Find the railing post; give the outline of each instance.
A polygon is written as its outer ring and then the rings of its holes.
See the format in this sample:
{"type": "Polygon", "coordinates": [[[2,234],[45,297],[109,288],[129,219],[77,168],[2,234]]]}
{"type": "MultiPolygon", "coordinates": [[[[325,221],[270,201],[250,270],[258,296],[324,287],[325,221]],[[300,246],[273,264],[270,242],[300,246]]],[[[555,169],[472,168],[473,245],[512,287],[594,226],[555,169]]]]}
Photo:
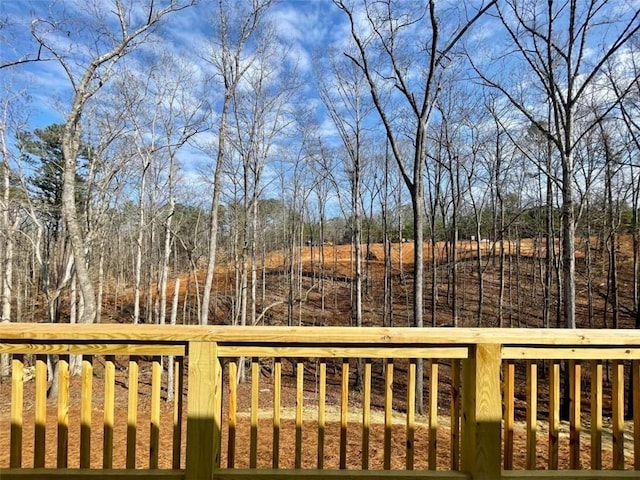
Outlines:
{"type": "Polygon", "coordinates": [[[462,437],[461,470],[468,472],[473,480],[495,480],[501,478],[501,416],[502,418],[500,373],[501,367],[501,344],[478,344],[470,347],[469,358],[463,361],[462,382],[462,405],[463,409],[462,420],[462,437]]]}
{"type": "Polygon", "coordinates": [[[213,342],[190,341],[188,348],[188,379],[187,412],[186,480],[213,479],[214,470],[220,466],[221,444],[221,408],[222,386],[222,369],[217,353],[217,344],[213,342]]]}

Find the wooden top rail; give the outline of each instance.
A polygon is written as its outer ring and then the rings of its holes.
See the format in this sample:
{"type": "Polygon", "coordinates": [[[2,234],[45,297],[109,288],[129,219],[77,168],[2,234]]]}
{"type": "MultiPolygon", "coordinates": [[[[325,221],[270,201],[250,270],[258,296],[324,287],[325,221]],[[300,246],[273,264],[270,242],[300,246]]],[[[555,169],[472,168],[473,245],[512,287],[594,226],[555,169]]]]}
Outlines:
{"type": "Polygon", "coordinates": [[[232,345],[305,344],[310,345],[330,345],[391,346],[406,347],[423,345],[454,346],[484,344],[498,344],[506,346],[588,347],[640,347],[640,330],[571,329],[547,329],[447,328],[423,328],[399,327],[389,328],[367,327],[291,327],[259,326],[253,327],[211,326],[93,324],[1,323],[0,328],[0,342],[12,343],[30,341],[53,343],[78,343],[83,342],[106,343],[134,343],[138,342],[165,343],[181,343],[193,341],[210,341],[232,345]]]}

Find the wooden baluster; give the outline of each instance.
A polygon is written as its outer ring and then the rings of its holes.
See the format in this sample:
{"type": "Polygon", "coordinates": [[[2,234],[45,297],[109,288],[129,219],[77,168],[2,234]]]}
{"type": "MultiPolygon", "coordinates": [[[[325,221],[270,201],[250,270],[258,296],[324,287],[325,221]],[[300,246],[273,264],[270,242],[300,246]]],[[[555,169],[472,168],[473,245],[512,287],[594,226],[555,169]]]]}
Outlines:
{"type": "Polygon", "coordinates": [[[61,469],[68,467],[68,450],[69,428],[69,390],[70,384],[69,355],[60,355],[58,361],[58,377],[57,422],[57,455],[56,468],[61,469]]]}
{"type": "Polygon", "coordinates": [[[633,396],[633,416],[634,450],[634,470],[640,470],[640,360],[633,360],[632,363],[632,373],[631,371],[633,390],[632,394],[633,396]]]}
{"type": "Polygon", "coordinates": [[[126,469],[136,469],[136,449],[137,433],[138,413],[139,361],[138,357],[131,356],[129,360],[128,373],[128,385],[127,428],[127,438],[126,469]]]}
{"type": "Polygon", "coordinates": [[[272,462],[272,468],[276,469],[279,468],[280,431],[281,425],[281,420],[280,416],[281,412],[281,394],[282,364],[281,359],[278,358],[274,360],[274,370],[273,377],[274,375],[273,400],[273,439],[272,462]]]}
{"type": "Polygon", "coordinates": [[[93,356],[89,355],[84,355],[82,359],[81,385],[80,434],[80,468],[91,468],[91,429],[92,407],[93,368],[93,356]]]}
{"type": "Polygon", "coordinates": [[[502,360],[501,346],[496,344],[478,344],[470,348],[470,357],[464,360],[462,380],[463,408],[461,469],[471,475],[474,480],[494,480],[501,477],[501,421],[502,417],[500,372],[502,360]]]}
{"type": "Polygon", "coordinates": [[[152,360],[151,400],[150,413],[150,434],[149,457],[149,469],[157,469],[159,465],[160,424],[160,409],[162,373],[162,357],[156,356],[152,360]]]}
{"type": "Polygon", "coordinates": [[[590,432],[591,446],[591,460],[590,464],[592,470],[602,470],[602,436],[603,422],[602,418],[603,402],[603,366],[601,361],[597,360],[593,360],[590,365],[591,371],[591,428],[590,432]]]}
{"type": "Polygon", "coordinates": [[[383,467],[386,471],[391,469],[392,443],[393,411],[393,380],[394,366],[393,359],[389,359],[386,364],[385,373],[384,408],[384,439],[383,462],[383,467]]]}
{"type": "Polygon", "coordinates": [[[173,469],[181,469],[182,426],[184,389],[184,357],[175,357],[174,380],[174,398],[173,421],[173,441],[172,464],[173,469]]]}
{"type": "Polygon", "coordinates": [[[250,429],[250,452],[249,467],[254,469],[257,468],[258,432],[259,395],[259,358],[253,358],[251,366],[251,396],[250,429]]]}
{"type": "Polygon", "coordinates": [[[461,363],[459,359],[452,359],[451,362],[451,447],[450,445],[451,457],[450,466],[452,471],[459,471],[460,446],[460,404],[461,382],[461,363]]]}
{"type": "Polygon", "coordinates": [[[624,363],[619,360],[612,361],[612,407],[613,447],[613,470],[624,470],[625,466],[624,441],[624,363]]]}
{"type": "Polygon", "coordinates": [[[527,425],[526,468],[529,470],[535,470],[537,457],[536,445],[537,423],[537,365],[535,361],[529,360],[527,363],[527,384],[526,388],[527,400],[527,425]]]}
{"type": "Polygon", "coordinates": [[[417,363],[415,359],[410,359],[409,362],[407,376],[407,389],[406,420],[406,470],[414,470],[415,444],[415,432],[416,388],[416,375],[417,363]]]}
{"type": "Polygon", "coordinates": [[[362,470],[369,470],[369,465],[370,438],[371,416],[371,381],[372,367],[371,360],[367,359],[364,364],[363,389],[362,429],[362,470]]]}
{"type": "Polygon", "coordinates": [[[570,406],[570,443],[570,468],[576,470],[581,468],[580,451],[581,418],[580,417],[581,407],[580,403],[581,397],[581,364],[573,360],[569,360],[570,406]]]}
{"type": "Polygon", "coordinates": [[[437,443],[438,421],[438,364],[436,360],[432,359],[430,362],[430,374],[429,381],[430,385],[429,390],[429,443],[428,462],[430,470],[437,470],[437,443]]]}
{"type": "Polygon", "coordinates": [[[326,383],[327,366],[325,361],[321,361],[320,366],[318,392],[318,441],[317,468],[321,471],[324,467],[324,450],[325,428],[326,383]]]}
{"type": "Polygon", "coordinates": [[[511,360],[507,360],[504,364],[504,380],[503,393],[504,415],[504,443],[503,468],[506,470],[513,470],[514,438],[514,415],[515,411],[514,406],[515,384],[515,363],[511,360]]]}
{"type": "Polygon", "coordinates": [[[295,430],[295,453],[294,466],[298,469],[302,468],[302,435],[303,413],[304,389],[304,363],[299,361],[297,365],[296,386],[296,407],[295,430]]]}
{"type": "Polygon", "coordinates": [[[35,468],[41,468],[45,466],[46,434],[46,408],[47,400],[46,396],[47,392],[47,360],[46,355],[39,355],[35,356],[35,413],[34,452],[34,459],[33,464],[35,468]]]}
{"type": "Polygon", "coordinates": [[[227,468],[235,468],[236,437],[237,427],[237,399],[238,367],[237,359],[229,362],[228,369],[228,386],[229,390],[228,411],[228,435],[227,458],[227,468]]]}
{"type": "Polygon", "coordinates": [[[114,427],[115,423],[115,357],[110,355],[105,357],[104,374],[104,413],[103,436],[103,469],[109,469],[113,468],[114,427]]]}
{"type": "Polygon", "coordinates": [[[24,390],[24,360],[23,355],[13,355],[12,361],[11,396],[11,400],[10,455],[10,468],[19,468],[22,466],[23,436],[23,412],[24,390]]]}
{"type": "Polygon", "coordinates": [[[188,368],[187,431],[186,460],[186,480],[210,479],[220,464],[221,414],[222,380],[222,370],[217,353],[217,344],[212,342],[191,341],[188,346],[189,364],[188,368]]]}
{"type": "Polygon", "coordinates": [[[339,469],[346,469],[347,445],[348,410],[349,390],[349,364],[348,359],[344,359],[342,365],[341,405],[340,430],[339,469]]]}
{"type": "Polygon", "coordinates": [[[559,463],[559,445],[560,423],[560,363],[556,360],[549,360],[549,427],[548,450],[548,466],[549,470],[557,470],[559,463]]]}

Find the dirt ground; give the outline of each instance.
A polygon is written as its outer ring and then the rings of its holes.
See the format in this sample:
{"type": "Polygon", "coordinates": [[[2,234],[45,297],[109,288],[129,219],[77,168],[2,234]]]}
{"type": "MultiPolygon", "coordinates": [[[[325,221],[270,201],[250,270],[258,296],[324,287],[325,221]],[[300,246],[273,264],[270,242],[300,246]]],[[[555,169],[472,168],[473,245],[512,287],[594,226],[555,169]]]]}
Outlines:
{"type": "MultiPolygon", "coordinates": [[[[349,284],[334,281],[328,288],[324,309],[320,308],[321,300],[317,289],[309,290],[299,313],[300,323],[307,325],[347,325],[351,322],[349,284]]],[[[296,399],[295,378],[285,372],[283,377],[279,461],[280,468],[294,467],[296,443],[295,403],[296,399]]],[[[304,420],[301,432],[302,468],[316,468],[318,457],[317,391],[311,371],[306,377],[304,397],[304,420]]],[[[323,461],[325,469],[340,468],[340,401],[339,378],[328,384],[327,411],[323,461]]],[[[270,374],[263,374],[260,381],[260,417],[258,429],[258,467],[270,468],[273,462],[272,385],[270,374]]],[[[451,435],[449,409],[449,369],[444,365],[440,371],[440,389],[437,437],[437,470],[451,469],[451,435]]],[[[149,461],[150,414],[149,373],[142,366],[136,435],[136,467],[145,468],[149,461]]],[[[406,431],[403,401],[406,396],[400,368],[394,387],[394,420],[391,435],[391,469],[405,468],[406,431]]],[[[127,416],[126,362],[118,369],[114,457],[114,468],[124,468],[126,455],[127,416]]],[[[413,244],[393,245],[392,252],[395,273],[398,279],[395,313],[398,319],[408,314],[407,296],[411,288],[411,279],[404,276],[412,268],[413,244]]],[[[347,469],[360,469],[362,462],[362,442],[361,395],[353,390],[350,394],[346,458],[347,469]]],[[[91,467],[102,467],[103,417],[103,389],[98,356],[94,376],[91,445],[91,467]]],[[[238,424],[236,435],[236,456],[231,462],[237,467],[248,467],[251,432],[249,421],[249,383],[239,385],[238,424]]],[[[384,426],[383,403],[379,395],[372,400],[372,423],[370,432],[369,469],[383,469],[384,426]]],[[[69,467],[78,467],[80,427],[79,413],[80,393],[79,379],[72,380],[69,417],[69,467]]],[[[34,409],[34,381],[26,381],[24,393],[23,466],[33,465],[34,409]]],[[[9,467],[9,455],[11,392],[10,383],[0,383],[0,468],[9,467]]],[[[172,468],[173,403],[163,401],[161,409],[160,447],[158,454],[160,468],[172,468]]],[[[334,278],[350,276],[353,267],[350,246],[325,246],[324,262],[334,278]]],[[[414,469],[434,468],[428,462],[429,422],[427,417],[418,415],[416,420],[414,469]]],[[[369,293],[370,297],[380,296],[384,254],[381,245],[373,245],[367,272],[375,290],[369,293]]],[[[545,404],[542,397],[539,401],[539,422],[537,438],[537,468],[546,469],[548,454],[545,404]]],[[[54,468],[56,459],[56,406],[52,404],[47,408],[46,443],[46,465],[54,468]]],[[[526,444],[524,423],[518,421],[514,434],[514,469],[524,469],[526,444]]],[[[569,454],[568,426],[563,424],[560,442],[560,468],[568,468],[569,454]]],[[[303,249],[305,271],[312,272],[320,259],[319,247],[303,249]]],[[[582,432],[581,453],[583,467],[590,465],[589,432],[586,427],[582,432]]],[[[281,323],[286,308],[282,305],[274,308],[261,321],[266,324],[281,323]]],[[[223,414],[222,466],[229,465],[228,453],[227,415],[223,414]]],[[[612,460],[610,433],[604,433],[603,465],[610,468],[612,460]]],[[[365,325],[379,325],[379,312],[366,308],[365,325]]],[[[106,310],[106,316],[112,321],[126,323],[127,319],[118,313],[123,309],[106,310]]],[[[521,255],[531,257],[535,250],[532,242],[521,244],[521,255]]],[[[475,244],[461,242],[461,255],[474,255],[475,244]]],[[[282,257],[274,254],[267,265],[277,271],[282,265],[282,257]]],[[[445,309],[438,313],[438,324],[448,325],[451,313],[445,309]]],[[[184,466],[186,429],[183,423],[180,466],[184,466]]],[[[487,296],[495,295],[495,287],[489,271],[487,278],[487,296]]],[[[227,287],[222,267],[218,287],[221,292],[227,287]]],[[[462,324],[475,325],[463,309],[461,313],[462,324]]],[[[522,418],[523,407],[521,398],[516,407],[517,418],[522,418]]],[[[374,378],[374,392],[380,386],[381,376],[374,378]]],[[[444,258],[444,246],[439,244],[438,258],[444,258]]],[[[182,281],[182,300],[188,294],[182,281]]],[[[632,466],[633,458],[627,458],[627,465],[632,466]]],[[[487,316],[493,313],[487,306],[487,316]]]]}
{"type": "MultiPolygon", "coordinates": [[[[293,376],[289,379],[285,373],[283,377],[279,458],[279,468],[294,468],[296,441],[295,401],[296,395],[293,376]]],[[[303,468],[316,468],[318,459],[317,395],[312,380],[305,383],[301,444],[303,468]]],[[[260,411],[258,429],[258,468],[270,468],[273,464],[273,420],[271,379],[262,375],[260,382],[260,411]]],[[[328,392],[323,462],[326,469],[338,469],[340,465],[340,405],[339,394],[328,392]]],[[[250,384],[245,382],[239,386],[235,457],[231,462],[237,468],[249,468],[249,450],[251,435],[249,412],[250,384]]],[[[349,404],[349,420],[347,432],[346,466],[350,469],[360,469],[362,465],[362,436],[361,399],[358,392],[351,392],[349,404]]],[[[146,380],[143,367],[136,436],[136,468],[146,468],[149,462],[150,414],[150,397],[144,388],[146,380]]],[[[116,391],[116,423],[114,427],[114,468],[125,468],[127,427],[127,391],[123,381],[118,381],[116,391]]],[[[100,373],[97,367],[94,385],[91,443],[91,468],[102,467],[103,437],[103,400],[100,373]]],[[[384,469],[383,449],[385,432],[383,411],[374,398],[370,430],[369,469],[384,469]]],[[[69,468],[79,467],[80,421],[79,414],[80,380],[74,378],[71,385],[71,407],[69,413],[69,468]]],[[[25,383],[24,401],[23,466],[33,466],[34,408],[33,381],[25,383]]],[[[173,402],[162,402],[161,413],[160,446],[158,454],[160,468],[172,468],[173,402]]],[[[394,411],[391,435],[391,469],[404,469],[406,462],[406,418],[402,411],[394,411]]],[[[437,431],[437,470],[451,469],[451,438],[450,419],[447,408],[439,408],[437,431]]],[[[9,467],[10,411],[10,386],[4,383],[0,388],[0,468],[9,467]]],[[[416,415],[414,469],[428,469],[429,423],[427,416],[416,415]]],[[[47,410],[45,466],[52,467],[56,466],[56,405],[50,404],[47,410]]],[[[526,449],[525,424],[517,421],[514,433],[514,469],[523,469],[525,465],[524,453],[526,449]]],[[[539,417],[537,440],[537,468],[547,469],[548,454],[546,444],[548,432],[542,413],[539,417]]],[[[561,428],[559,468],[569,469],[569,449],[568,426],[564,423],[561,428]]],[[[222,467],[229,466],[228,449],[229,443],[227,415],[223,415],[222,467]]],[[[581,458],[583,467],[588,468],[590,460],[589,432],[587,427],[582,434],[581,458]]],[[[604,434],[603,467],[609,469],[612,463],[612,446],[610,435],[604,434]]],[[[186,453],[186,420],[182,426],[181,467],[186,453]]],[[[633,466],[632,456],[627,459],[628,469],[633,466]]],[[[228,408],[225,401],[223,412],[228,408]]]]}

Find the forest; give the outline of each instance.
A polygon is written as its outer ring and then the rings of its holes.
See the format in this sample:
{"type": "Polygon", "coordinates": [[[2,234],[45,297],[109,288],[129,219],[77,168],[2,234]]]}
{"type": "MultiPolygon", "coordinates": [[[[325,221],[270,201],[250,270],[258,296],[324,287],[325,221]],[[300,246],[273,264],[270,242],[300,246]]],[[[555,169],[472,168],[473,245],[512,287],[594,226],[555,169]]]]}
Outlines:
{"type": "Polygon", "coordinates": [[[2,322],[97,322],[256,325],[513,326],[639,328],[640,198],[640,13],[637,2],[597,0],[563,1],[485,0],[456,2],[375,0],[302,2],[264,0],[71,1],[34,4],[27,14],[4,2],[0,28],[0,148],[0,310],[2,322]],[[312,9],[330,32],[314,49],[283,26],[288,14],[308,15],[312,9]],[[65,85],[59,92],[48,92],[43,82],[65,85]],[[195,44],[184,41],[188,30],[197,35],[195,44]]]}

